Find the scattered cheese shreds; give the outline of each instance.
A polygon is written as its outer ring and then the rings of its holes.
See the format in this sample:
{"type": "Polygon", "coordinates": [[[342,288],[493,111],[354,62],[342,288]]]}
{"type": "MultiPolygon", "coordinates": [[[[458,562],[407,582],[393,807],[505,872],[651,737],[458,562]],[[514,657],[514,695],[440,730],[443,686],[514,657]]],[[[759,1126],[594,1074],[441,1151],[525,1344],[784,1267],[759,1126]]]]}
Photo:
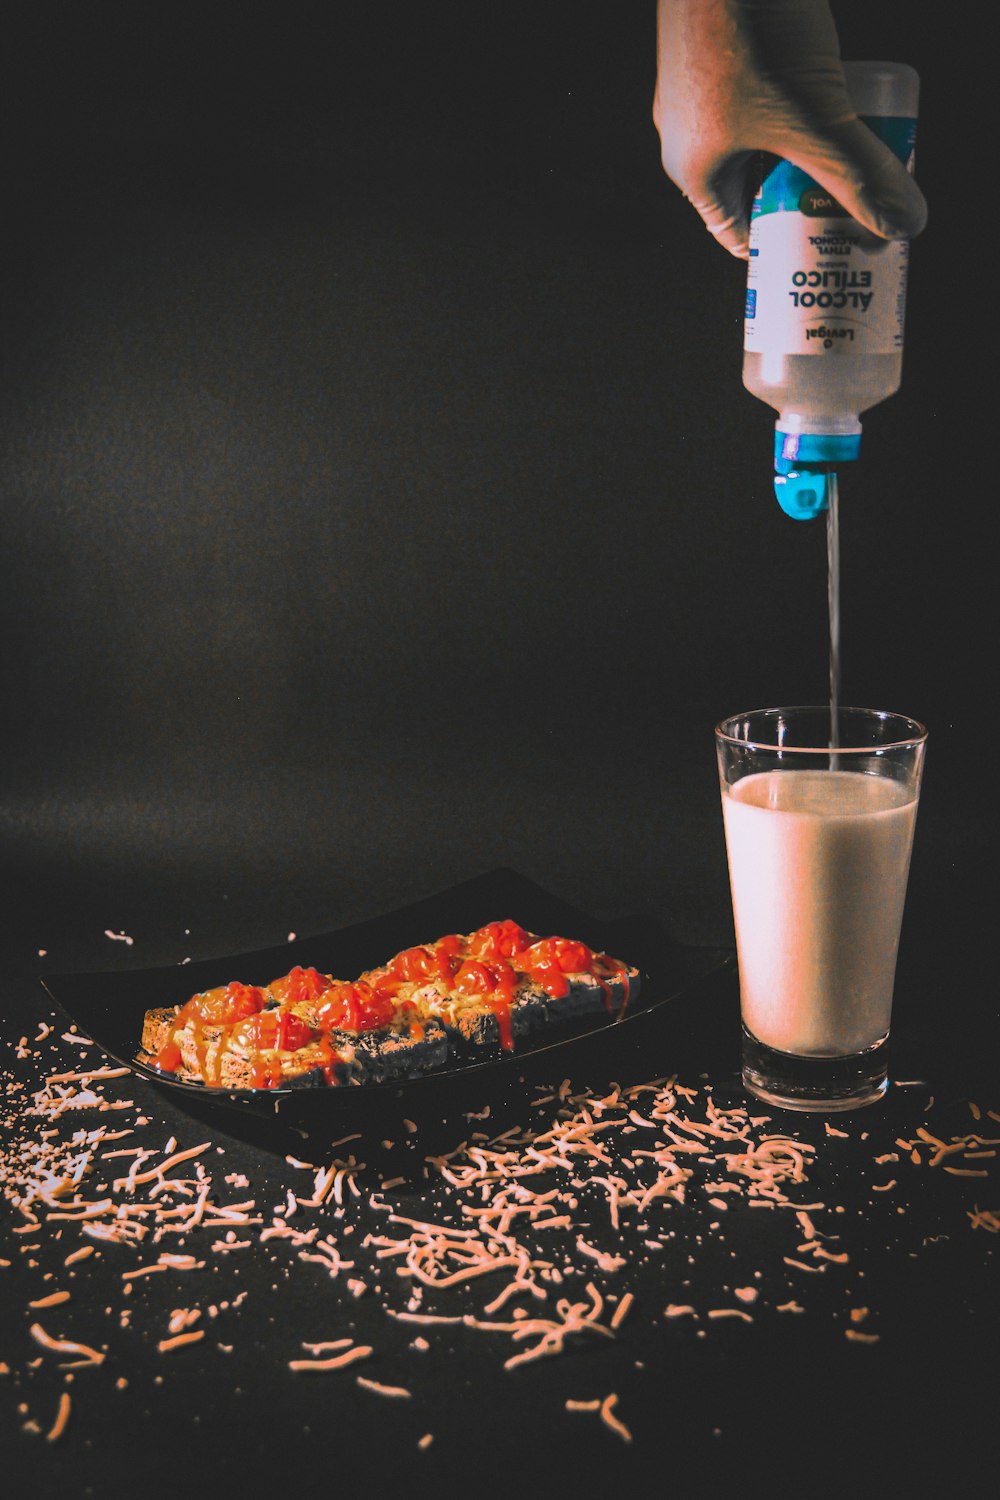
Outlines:
{"type": "Polygon", "coordinates": [[[613,1409],[617,1405],[618,1397],[615,1393],[605,1398],[600,1407],[601,1420],[627,1442],[632,1442],[632,1434],[625,1424],[616,1416],[613,1409]]]}
{"type": "Polygon", "coordinates": [[[160,1352],[168,1352],[176,1349],[202,1340],[205,1335],[203,1330],[193,1330],[182,1332],[159,1342],[157,1347],[160,1352]]]}
{"type": "Polygon", "coordinates": [[[413,1395],[409,1389],[386,1384],[357,1375],[356,1380],[357,1385],[381,1395],[394,1398],[409,1398],[413,1395]]]}
{"type": "Polygon", "coordinates": [[[50,1442],[56,1441],[62,1434],[66,1427],[70,1416],[71,1408],[71,1399],[69,1393],[64,1391],[61,1395],[57,1412],[53,1425],[46,1435],[46,1440],[50,1442]]]}
{"type": "Polygon", "coordinates": [[[104,1362],[105,1354],[88,1345],[71,1340],[50,1337],[39,1323],[35,1323],[30,1326],[29,1331],[36,1342],[49,1351],[62,1354],[76,1354],[87,1363],[100,1364],[104,1362]]]}
{"type": "MultiPolygon", "coordinates": [[[[376,1176],[377,1187],[366,1186],[365,1163],[349,1152],[319,1164],[286,1154],[285,1167],[309,1174],[305,1196],[284,1183],[263,1211],[245,1175],[214,1170],[223,1148],[208,1140],[192,1145],[106,1147],[133,1132],[110,1127],[109,1112],[131,1110],[137,1127],[148,1122],[129,1101],[104,1094],[103,1085],[130,1075],[112,1064],[81,1068],[78,1054],[31,1096],[37,1140],[0,1153],[0,1191],[21,1212],[25,1251],[37,1251],[44,1236],[66,1236],[57,1254],[67,1268],[93,1255],[130,1257],[117,1271],[128,1306],[120,1310],[120,1328],[139,1327],[144,1290],[167,1319],[167,1336],[149,1340],[163,1354],[204,1341],[207,1328],[247,1295],[163,1313],[163,1292],[177,1274],[238,1270],[229,1252],[270,1248],[339,1282],[331,1296],[375,1301],[390,1319],[500,1337],[502,1367],[508,1371],[561,1353],[581,1340],[603,1344],[630,1337],[632,1259],[642,1249],[663,1250],[680,1215],[692,1214],[703,1232],[735,1233],[743,1209],[779,1209],[766,1229],[788,1234],[782,1264],[796,1271],[845,1277],[850,1254],[837,1246],[830,1209],[809,1197],[809,1176],[819,1147],[770,1128],[770,1119],[716,1104],[710,1086],[692,1088],[666,1077],[597,1094],[566,1079],[525,1106],[537,1119],[493,1134],[475,1129],[448,1152],[425,1158],[426,1195],[411,1214],[400,1211],[409,1198],[389,1196],[408,1179],[376,1176]],[[363,1197],[381,1221],[353,1241],[352,1204],[363,1197]],[[725,1231],[708,1210],[729,1216],[725,1231]]],[[[875,1195],[904,1187],[909,1164],[936,1166],[955,1178],[989,1177],[1000,1138],[968,1131],[950,1137],[919,1127],[874,1158],[875,1165],[895,1164],[901,1176],[869,1185],[875,1195]]],[[[750,1284],[720,1288],[742,1307],[668,1301],[662,1316],[695,1324],[670,1330],[670,1340],[708,1337],[705,1325],[731,1319],[751,1324],[773,1312],[802,1314],[806,1309],[794,1298],[775,1303],[750,1284]]],[[[301,1345],[308,1356],[287,1360],[291,1373],[339,1371],[374,1356],[376,1347],[347,1337],[301,1345]]],[[[33,1365],[68,1371],[103,1364],[109,1349],[50,1334],[36,1321],[28,1331],[43,1351],[63,1357],[58,1366],[38,1355],[33,1365]]],[[[633,1441],[613,1395],[564,1402],[566,1411],[595,1413],[622,1441],[633,1441]]],[[[411,1400],[422,1394],[401,1383],[353,1375],[357,1387],[387,1399],[411,1400]]],[[[27,1305],[33,1311],[86,1304],[73,1291],[41,1288],[27,1305]]],[[[842,1334],[859,1345],[876,1343],[880,1335],[861,1330],[870,1309],[854,1305],[842,1334]]],[[[971,1228],[1000,1233],[1000,1209],[965,1210],[971,1228]]],[[[71,1418],[70,1396],[64,1391],[46,1439],[56,1441],[71,1418]]],[[[43,1027],[34,1041],[76,1047],[89,1039],[43,1027]]],[[[364,1137],[360,1130],[329,1144],[332,1152],[364,1137]]],[[[1000,1116],[969,1103],[973,1123],[1000,1116]]],[[[491,1110],[466,1111],[465,1121],[486,1122],[491,1110]]],[[[413,1339],[411,1349],[430,1349],[427,1339],[413,1339]]],[[[848,1135],[827,1126],[828,1138],[848,1135]]]]}
{"type": "Polygon", "coordinates": [[[302,1359],[289,1361],[289,1368],[296,1372],[318,1372],[338,1369],[362,1359],[368,1358],[374,1351],[371,1346],[356,1346],[326,1359],[302,1359]]]}

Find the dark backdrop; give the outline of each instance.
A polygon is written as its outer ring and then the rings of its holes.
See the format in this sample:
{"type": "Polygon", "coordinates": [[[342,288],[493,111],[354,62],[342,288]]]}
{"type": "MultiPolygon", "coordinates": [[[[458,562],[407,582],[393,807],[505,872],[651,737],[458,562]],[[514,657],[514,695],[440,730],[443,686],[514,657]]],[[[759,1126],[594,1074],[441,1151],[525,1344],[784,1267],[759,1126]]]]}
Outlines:
{"type": "MultiPolygon", "coordinates": [[[[43,0],[5,8],[2,297],[3,865],[16,958],[74,937],[80,963],[108,961],[107,928],[160,942],[210,954],[345,924],[505,863],[600,915],[647,910],[690,942],[729,940],[730,919],[711,727],[726,712],[823,698],[827,687],[825,529],[785,519],[770,492],[771,411],[744,391],[740,380],[744,268],[717,246],[662,171],[650,111],[655,69],[655,5],[592,0],[95,4],[43,0]]],[[[865,420],[864,458],[842,484],[843,698],[924,718],[932,733],[913,889],[963,925],[986,916],[986,819],[972,789],[990,719],[980,700],[995,627],[989,354],[993,168],[982,121],[993,77],[972,46],[953,51],[939,8],[855,0],[835,5],[845,56],[897,56],[924,79],[917,171],[931,204],[930,225],[913,247],[904,388],[865,420]]]]}

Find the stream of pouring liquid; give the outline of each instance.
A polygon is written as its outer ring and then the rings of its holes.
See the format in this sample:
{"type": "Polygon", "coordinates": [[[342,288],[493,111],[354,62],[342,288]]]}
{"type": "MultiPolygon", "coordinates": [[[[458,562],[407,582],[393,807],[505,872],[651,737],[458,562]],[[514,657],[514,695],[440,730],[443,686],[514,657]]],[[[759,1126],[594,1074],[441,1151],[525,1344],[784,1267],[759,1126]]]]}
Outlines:
{"type": "Polygon", "coordinates": [[[840,608],[839,503],[838,478],[836,472],[831,472],[828,481],[827,543],[829,635],[830,744],[832,750],[839,746],[840,645],[840,608]]]}

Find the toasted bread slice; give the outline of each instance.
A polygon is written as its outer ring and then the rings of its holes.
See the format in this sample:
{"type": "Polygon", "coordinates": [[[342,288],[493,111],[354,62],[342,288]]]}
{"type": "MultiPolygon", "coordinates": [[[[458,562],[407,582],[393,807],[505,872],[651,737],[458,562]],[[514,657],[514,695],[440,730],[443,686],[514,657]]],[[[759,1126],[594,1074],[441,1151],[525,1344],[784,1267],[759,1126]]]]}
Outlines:
{"type": "Polygon", "coordinates": [[[467,935],[452,935],[431,946],[406,950],[388,963],[347,983],[311,970],[296,969],[261,990],[235,984],[205,993],[203,1005],[147,1010],[142,1031],[143,1060],[173,1076],[233,1090],[387,1082],[417,1076],[487,1051],[512,1050],[519,1042],[551,1026],[604,1012],[610,1019],[621,1015],[641,985],[639,970],[563,938],[541,939],[506,921],[467,935]],[[241,1020],[216,1024],[200,1018],[205,1015],[239,1015],[241,1020]],[[239,1009],[249,999],[252,1010],[239,1009]]]}
{"type": "Polygon", "coordinates": [[[161,1051],[170,1041],[180,1007],[174,1006],[147,1010],[144,1017],[141,1039],[141,1048],[144,1053],[154,1055],[161,1051]]]}
{"type": "Polygon", "coordinates": [[[323,1038],[294,1050],[259,1048],[252,1050],[241,1044],[238,1028],[206,1025],[176,1027],[178,1007],[146,1012],[141,1045],[148,1066],[160,1066],[167,1075],[231,1089],[352,1083],[376,1083],[420,1075],[443,1066],[448,1058],[448,1039],[442,1023],[430,1015],[424,1020],[408,1020],[389,1027],[363,1032],[330,1031],[323,1038]],[[167,1068],[156,1061],[171,1042],[180,1052],[175,1067],[167,1068]]]}
{"type": "Polygon", "coordinates": [[[430,1016],[420,1020],[398,1021],[392,1026],[372,1031],[349,1033],[339,1031],[330,1034],[338,1046],[342,1039],[353,1047],[354,1061],[357,1081],[364,1083],[392,1081],[422,1075],[444,1066],[449,1057],[449,1043],[445,1028],[438,1019],[430,1016]]]}
{"type": "Polygon", "coordinates": [[[416,996],[419,1007],[440,1018],[457,1055],[461,1056],[477,1049],[502,1047],[506,1040],[513,1046],[549,1027],[605,1011],[610,1016],[620,1014],[628,998],[637,995],[641,980],[637,969],[629,968],[624,975],[602,980],[588,974],[567,975],[567,993],[556,997],[525,977],[515,987],[508,1011],[503,1007],[495,1008],[480,997],[459,995],[439,985],[422,987],[416,996]]]}
{"type": "Polygon", "coordinates": [[[180,1006],[146,1011],[142,1034],[142,1059],[147,1065],[160,1068],[167,1076],[224,1088],[236,1089],[354,1082],[361,1070],[356,1064],[353,1042],[346,1036],[331,1037],[329,1041],[316,1040],[296,1049],[252,1048],[241,1040],[238,1027],[197,1023],[176,1026],[180,1006]],[[167,1066],[163,1058],[171,1043],[179,1053],[179,1058],[170,1057],[175,1066],[167,1066]]]}

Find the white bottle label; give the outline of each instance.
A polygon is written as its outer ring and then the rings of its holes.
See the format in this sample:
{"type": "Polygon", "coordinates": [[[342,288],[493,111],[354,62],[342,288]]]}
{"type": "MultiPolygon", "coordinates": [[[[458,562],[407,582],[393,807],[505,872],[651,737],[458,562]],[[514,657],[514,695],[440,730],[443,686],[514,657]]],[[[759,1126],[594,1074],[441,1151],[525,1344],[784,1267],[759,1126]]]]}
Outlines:
{"type": "Polygon", "coordinates": [[[744,347],[749,352],[795,354],[841,352],[847,354],[892,354],[902,349],[909,242],[877,240],[849,218],[822,219],[784,212],[759,216],[751,232],[744,347]]]}
{"type": "MultiPolygon", "coordinates": [[[[752,207],[743,348],[750,353],[892,355],[902,350],[909,246],[906,240],[886,241],[864,229],[811,177],[787,161],[780,161],[765,178],[752,207]]],[[[911,166],[915,121],[877,118],[865,122],[911,166]]]]}

